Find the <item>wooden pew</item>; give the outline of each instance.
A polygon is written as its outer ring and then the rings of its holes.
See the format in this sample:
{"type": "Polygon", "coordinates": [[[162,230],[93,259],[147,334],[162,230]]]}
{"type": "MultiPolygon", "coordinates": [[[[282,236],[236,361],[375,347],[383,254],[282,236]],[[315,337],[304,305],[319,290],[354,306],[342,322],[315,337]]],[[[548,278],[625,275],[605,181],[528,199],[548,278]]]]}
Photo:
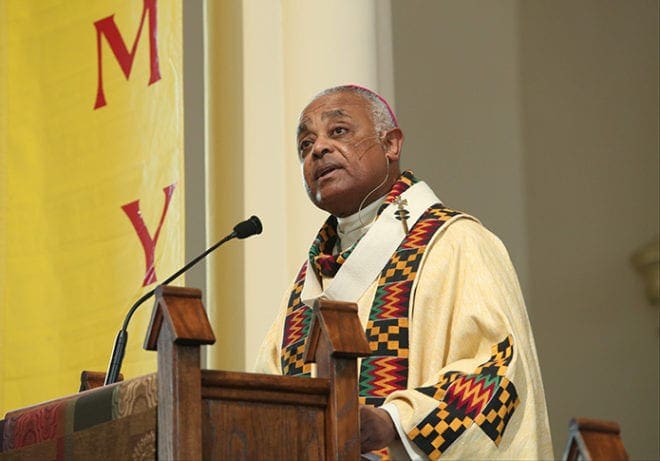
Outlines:
{"type": "Polygon", "coordinates": [[[628,461],[629,459],[620,436],[620,428],[618,423],[611,421],[607,421],[582,418],[573,418],[569,424],[569,439],[564,453],[563,460],[570,461],[576,461],[580,460],[589,461],[603,460],[614,461],[628,461]]]}

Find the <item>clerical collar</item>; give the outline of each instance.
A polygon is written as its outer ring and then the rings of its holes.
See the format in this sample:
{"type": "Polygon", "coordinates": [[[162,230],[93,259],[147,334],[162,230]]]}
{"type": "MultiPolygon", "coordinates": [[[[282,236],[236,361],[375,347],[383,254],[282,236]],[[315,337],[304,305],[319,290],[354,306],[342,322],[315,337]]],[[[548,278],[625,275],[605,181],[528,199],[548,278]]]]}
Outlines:
{"type": "Polygon", "coordinates": [[[385,200],[386,196],[382,196],[358,212],[346,217],[341,218],[337,218],[337,228],[338,240],[335,248],[335,252],[346,250],[358,241],[369,229],[376,218],[379,207],[385,200]]]}

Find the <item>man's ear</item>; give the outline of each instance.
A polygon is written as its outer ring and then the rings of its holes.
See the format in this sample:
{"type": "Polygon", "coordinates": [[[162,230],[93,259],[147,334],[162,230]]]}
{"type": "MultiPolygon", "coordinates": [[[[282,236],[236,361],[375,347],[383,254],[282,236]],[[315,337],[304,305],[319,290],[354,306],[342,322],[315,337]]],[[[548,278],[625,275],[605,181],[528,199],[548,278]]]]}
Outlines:
{"type": "Polygon", "coordinates": [[[383,138],[382,144],[385,151],[385,156],[391,161],[398,161],[400,157],[401,150],[403,142],[403,133],[400,128],[395,128],[386,132],[383,138]]]}

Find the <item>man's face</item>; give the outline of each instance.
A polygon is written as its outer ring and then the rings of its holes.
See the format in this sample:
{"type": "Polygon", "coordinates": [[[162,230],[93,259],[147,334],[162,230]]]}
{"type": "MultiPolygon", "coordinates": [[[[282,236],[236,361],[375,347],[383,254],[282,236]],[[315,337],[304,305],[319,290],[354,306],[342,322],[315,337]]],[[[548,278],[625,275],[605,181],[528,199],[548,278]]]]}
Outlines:
{"type": "MultiPolygon", "coordinates": [[[[317,99],[307,106],[301,116],[297,139],[299,158],[301,162],[304,181],[309,196],[314,204],[336,216],[343,217],[357,212],[362,200],[386,178],[388,166],[386,158],[386,152],[381,137],[386,133],[376,133],[367,101],[359,95],[348,92],[337,92],[317,99]]],[[[369,196],[372,200],[382,195],[383,192],[369,196]]]]}

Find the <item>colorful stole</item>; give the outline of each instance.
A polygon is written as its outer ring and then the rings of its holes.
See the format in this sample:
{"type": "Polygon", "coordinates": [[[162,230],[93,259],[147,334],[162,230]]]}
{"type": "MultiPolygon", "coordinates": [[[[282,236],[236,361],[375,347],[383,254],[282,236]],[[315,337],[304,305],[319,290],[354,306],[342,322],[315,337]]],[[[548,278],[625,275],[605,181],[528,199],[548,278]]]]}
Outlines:
{"type": "Polygon", "coordinates": [[[428,244],[436,232],[451,218],[462,213],[434,204],[417,221],[381,273],[367,323],[366,333],[373,355],[362,359],[359,381],[359,398],[361,403],[379,406],[391,392],[407,388],[408,365],[409,311],[413,293],[412,288],[422,259],[428,244]]]}
{"type": "MultiPolygon", "coordinates": [[[[380,405],[391,392],[407,388],[409,311],[414,281],[427,246],[437,231],[451,218],[462,213],[437,204],[428,208],[413,226],[381,272],[366,329],[366,333],[373,355],[362,360],[359,382],[359,397],[361,403],[380,405]]],[[[312,267],[311,276],[333,276],[359,242],[339,255],[331,254],[337,238],[335,217],[330,217],[321,229],[310,250],[310,258],[303,265],[297,276],[289,299],[283,334],[281,361],[283,374],[293,376],[310,374],[311,364],[304,364],[302,359],[313,310],[302,302],[301,295],[307,270],[312,267]]],[[[419,180],[406,170],[395,184],[379,210],[379,214],[404,191],[419,180]]]]}

